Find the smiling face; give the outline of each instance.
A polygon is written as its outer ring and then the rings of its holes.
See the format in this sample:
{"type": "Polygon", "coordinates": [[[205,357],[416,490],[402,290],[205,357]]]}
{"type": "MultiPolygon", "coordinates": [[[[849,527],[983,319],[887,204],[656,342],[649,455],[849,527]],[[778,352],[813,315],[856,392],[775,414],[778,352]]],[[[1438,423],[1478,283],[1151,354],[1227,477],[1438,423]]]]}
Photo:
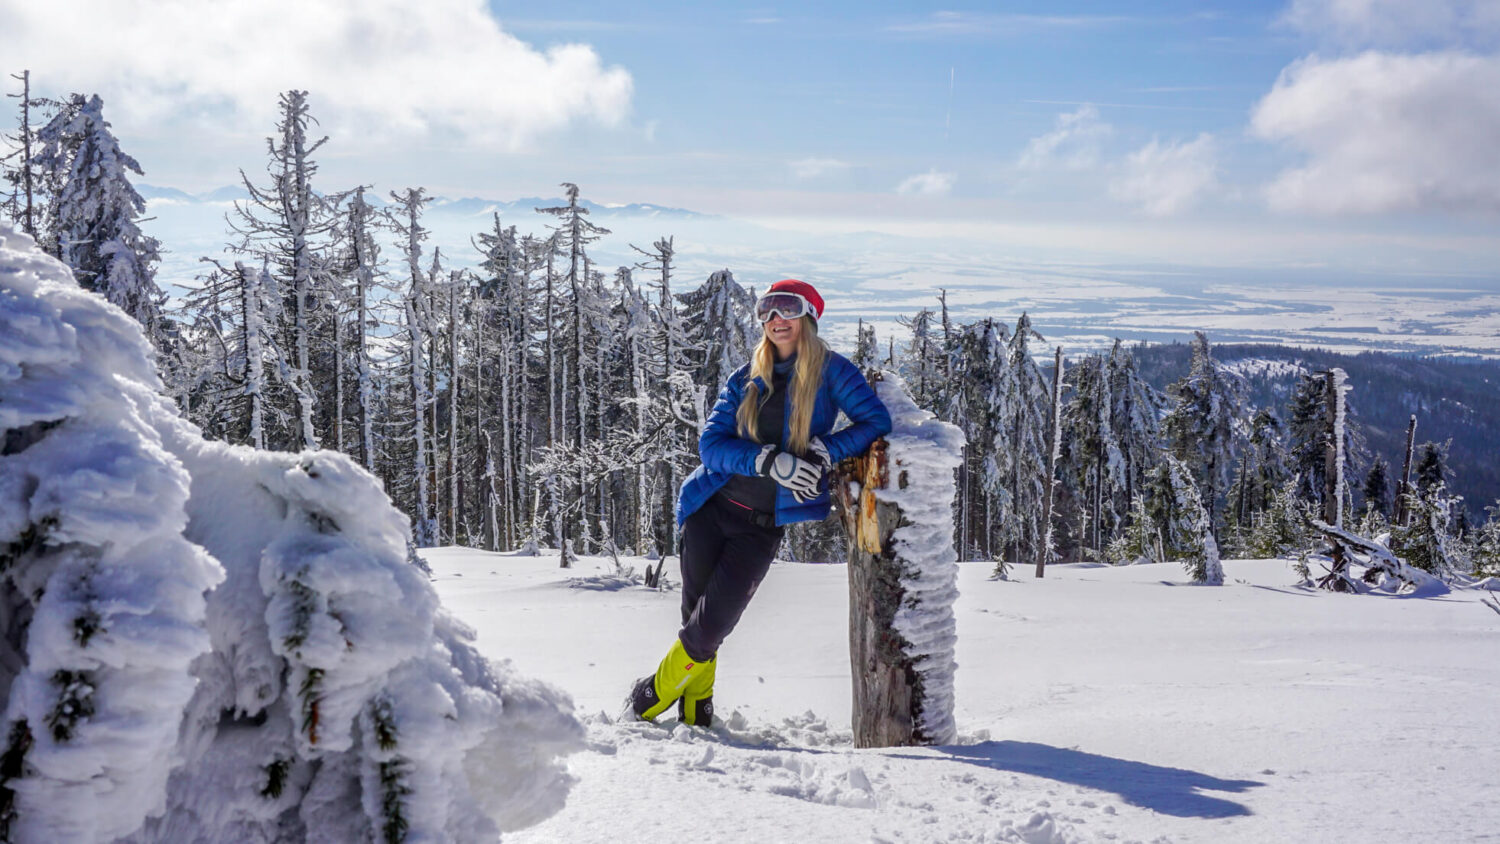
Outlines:
{"type": "Polygon", "coordinates": [[[795,352],[802,332],[802,318],[786,320],[778,314],[772,316],[763,326],[766,336],[776,348],[777,360],[784,360],[795,352]]]}

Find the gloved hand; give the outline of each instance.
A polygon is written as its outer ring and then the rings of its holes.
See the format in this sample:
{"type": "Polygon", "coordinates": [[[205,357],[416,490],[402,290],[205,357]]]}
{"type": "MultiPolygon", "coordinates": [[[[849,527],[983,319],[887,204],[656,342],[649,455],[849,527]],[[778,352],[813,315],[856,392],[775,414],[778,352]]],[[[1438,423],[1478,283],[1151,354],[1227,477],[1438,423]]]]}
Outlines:
{"type": "Polygon", "coordinates": [[[819,484],[824,470],[814,463],[797,457],[790,453],[767,446],[762,452],[756,470],[763,476],[769,477],[790,491],[797,502],[802,504],[815,499],[819,493],[819,484]]]}
{"type": "Polygon", "coordinates": [[[821,462],[825,468],[831,470],[833,466],[829,451],[823,441],[818,437],[812,437],[809,443],[810,459],[821,462]]]}

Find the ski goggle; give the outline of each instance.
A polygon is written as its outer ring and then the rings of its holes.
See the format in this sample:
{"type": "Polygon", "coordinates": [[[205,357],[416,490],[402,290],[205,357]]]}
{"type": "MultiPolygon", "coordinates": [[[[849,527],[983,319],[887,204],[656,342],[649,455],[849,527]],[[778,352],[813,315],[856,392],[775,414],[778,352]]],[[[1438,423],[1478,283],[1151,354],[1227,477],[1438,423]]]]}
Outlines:
{"type": "Polygon", "coordinates": [[[810,302],[800,294],[785,292],[772,292],[760,298],[756,307],[756,315],[760,323],[768,322],[773,316],[780,316],[783,320],[791,321],[803,316],[815,316],[816,312],[810,302]]]}

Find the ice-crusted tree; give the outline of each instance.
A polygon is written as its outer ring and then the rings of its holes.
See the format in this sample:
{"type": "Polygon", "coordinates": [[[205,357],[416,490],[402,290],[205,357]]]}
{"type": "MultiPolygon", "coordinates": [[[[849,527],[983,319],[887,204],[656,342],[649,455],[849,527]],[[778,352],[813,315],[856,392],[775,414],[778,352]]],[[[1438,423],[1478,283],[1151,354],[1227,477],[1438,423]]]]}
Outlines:
{"type": "Polygon", "coordinates": [[[68,268],[44,255],[30,238],[0,226],[0,584],[0,704],[5,705],[0,762],[0,840],[20,842],[104,842],[132,832],[164,798],[174,745],[194,683],[189,666],[207,650],[204,593],[224,577],[219,565],[182,536],[190,484],[182,463],[165,448],[151,417],[167,407],[141,328],[79,289],[68,268]]]}
{"type": "Polygon", "coordinates": [[[189,317],[184,332],[184,354],[190,354],[197,370],[191,384],[178,395],[187,416],[210,436],[259,449],[266,448],[269,427],[273,432],[289,430],[290,419],[267,401],[271,383],[279,371],[280,352],[271,328],[279,305],[270,273],[236,261],[231,268],[218,264],[184,298],[184,313],[189,317]]]}
{"type": "Polygon", "coordinates": [[[1462,504],[1462,497],[1448,494],[1445,482],[1439,481],[1406,496],[1406,511],[1409,515],[1409,524],[1402,526],[1394,526],[1391,533],[1390,550],[1410,565],[1446,580],[1450,579],[1462,568],[1459,564],[1461,553],[1451,527],[1452,513],[1462,504]]]}
{"type": "Polygon", "coordinates": [[[0,660],[6,715],[0,830],[11,841],[480,841],[534,822],[559,809],[571,780],[558,758],[581,747],[582,731],[564,694],[488,661],[473,648],[473,634],[442,610],[424,573],[407,561],[408,523],[366,471],[336,452],[275,453],[208,441],[162,396],[140,326],[77,289],[64,268],[7,231],[0,232],[0,543],[7,633],[0,660]]]}
{"type": "Polygon", "coordinates": [[[1308,548],[1313,540],[1309,522],[1316,516],[1314,505],[1297,495],[1297,479],[1289,479],[1273,491],[1265,507],[1252,515],[1248,531],[1242,543],[1242,552],[1256,558],[1272,558],[1308,548]]]}
{"type": "Polygon", "coordinates": [[[1190,470],[1185,463],[1173,455],[1166,454],[1151,476],[1147,507],[1153,521],[1159,529],[1167,558],[1181,561],[1194,582],[1210,585],[1222,585],[1223,572],[1207,509],[1203,506],[1200,492],[1190,470]]]}
{"type": "Polygon", "coordinates": [[[1473,574],[1477,577],[1500,577],[1500,499],[1486,508],[1488,520],[1473,536],[1473,552],[1471,556],[1473,567],[1473,574]]]}
{"type": "Polygon", "coordinates": [[[1160,420],[1167,407],[1167,399],[1141,376],[1134,354],[1116,338],[1109,355],[1107,367],[1111,408],[1111,426],[1123,463],[1122,506],[1131,501],[1143,487],[1146,475],[1155,465],[1162,442],[1160,420]]]}
{"type": "Polygon", "coordinates": [[[1157,527],[1148,509],[1143,495],[1138,494],[1133,498],[1125,520],[1124,528],[1105,550],[1104,556],[1107,561],[1117,564],[1140,564],[1162,561],[1163,553],[1157,527]]]}
{"type": "Polygon", "coordinates": [[[1008,448],[1000,454],[1002,472],[1008,476],[1011,506],[1005,530],[1012,559],[1033,561],[1042,553],[1044,532],[1042,521],[1046,492],[1044,481],[1048,463],[1045,452],[1050,390],[1030,349],[1032,340],[1045,342],[1045,338],[1033,328],[1029,315],[1023,312],[1009,338],[1009,367],[1015,396],[1007,422],[1008,448]]]}
{"type": "Polygon", "coordinates": [[[1172,452],[1190,470],[1197,486],[1201,488],[1211,530],[1215,527],[1219,497],[1226,491],[1234,463],[1236,424],[1244,404],[1244,386],[1242,380],[1225,369],[1213,359],[1209,342],[1204,332],[1195,332],[1189,372],[1170,388],[1174,404],[1162,423],[1172,452]]]}
{"type": "Polygon", "coordinates": [[[954,370],[957,383],[950,417],[964,433],[966,446],[959,477],[959,523],[958,544],[960,556],[968,560],[973,553],[996,562],[996,576],[1005,576],[1004,529],[1011,504],[1009,478],[1001,456],[1010,446],[1011,405],[1017,398],[1009,356],[1007,327],[988,317],[963,328],[956,342],[954,370]]]}
{"type": "Polygon", "coordinates": [[[897,322],[911,332],[905,351],[899,363],[899,370],[910,389],[917,406],[937,412],[941,410],[940,396],[944,393],[945,355],[940,332],[934,324],[935,313],[929,309],[923,308],[911,317],[898,317],[897,322]]]}
{"type": "Polygon", "coordinates": [[[428,350],[432,336],[431,287],[428,273],[422,268],[422,244],[429,234],[421,224],[422,208],[431,201],[422,188],[410,188],[403,192],[390,194],[394,203],[392,225],[401,239],[399,246],[409,284],[401,299],[404,316],[406,396],[411,438],[410,512],[413,516],[414,539],[418,547],[430,547],[437,542],[436,516],[430,468],[432,433],[430,414],[434,401],[431,390],[428,350]]]}
{"type": "Polygon", "coordinates": [[[19,74],[11,74],[11,78],[21,83],[21,93],[6,93],[6,98],[18,100],[17,128],[13,135],[0,135],[0,140],[12,142],[12,151],[0,157],[0,178],[11,186],[10,196],[0,203],[0,211],[16,224],[19,230],[35,239],[39,237],[38,226],[41,215],[40,180],[34,159],[37,128],[34,124],[34,114],[39,116],[41,109],[48,105],[48,100],[31,96],[30,70],[24,70],[19,74]]]}
{"type": "Polygon", "coordinates": [[[751,293],[739,284],[727,268],[712,273],[698,289],[677,295],[682,321],[688,327],[689,358],[697,363],[695,377],[696,382],[716,389],[727,381],[728,377],[748,360],[761,332],[754,315],[755,300],[751,293]]]}
{"type": "Polygon", "coordinates": [[[319,335],[330,273],[327,239],[338,220],[331,203],[313,189],[312,181],[319,168],[312,157],[328,139],[310,140],[309,129],[314,122],[305,91],[290,90],[279,96],[278,137],[267,138],[269,184],[260,187],[241,171],[241,179],[250,199],[236,203],[229,221],[239,240],[237,250],[271,266],[283,304],[278,322],[273,328],[285,353],[285,375],[280,379],[298,420],[291,441],[270,443],[270,447],[294,450],[317,447],[321,439],[314,426],[319,390],[313,369],[315,335],[319,335]]]}
{"type": "Polygon", "coordinates": [[[1249,424],[1249,436],[1242,448],[1228,496],[1231,517],[1240,537],[1247,531],[1255,516],[1269,505],[1272,496],[1290,477],[1287,466],[1284,426],[1272,409],[1262,408],[1256,411],[1249,424]]]}
{"type": "MultiPolygon", "coordinates": [[[[1300,375],[1289,402],[1286,425],[1288,446],[1289,468],[1298,479],[1298,496],[1315,504],[1321,513],[1328,483],[1327,451],[1331,433],[1327,411],[1328,400],[1327,379],[1324,373],[1305,373],[1300,375]]],[[[1364,450],[1364,438],[1351,407],[1346,401],[1346,412],[1344,423],[1343,475],[1347,478],[1354,477],[1357,458],[1364,450]]]]}
{"type": "Polygon", "coordinates": [[[850,359],[855,365],[863,370],[873,369],[879,363],[879,349],[875,326],[871,324],[867,324],[860,318],[857,324],[856,341],[854,353],[850,359]]]}
{"type": "Polygon", "coordinates": [[[165,354],[171,350],[170,327],[163,318],[164,293],[155,281],[155,266],[160,261],[158,240],[143,233],[138,225],[147,205],[130,182],[129,174],[143,175],[138,162],[121,149],[102,113],[103,101],[96,95],[74,94],[69,103],[37,134],[40,146],[35,160],[54,190],[49,202],[48,223],[62,259],[83,289],[98,293],[140,322],[158,352],[165,354]]]}
{"type": "Polygon", "coordinates": [[[1087,530],[1080,530],[1080,545],[1093,549],[1097,560],[1113,535],[1118,519],[1114,503],[1124,484],[1125,462],[1112,427],[1112,402],[1106,361],[1101,355],[1089,355],[1080,360],[1068,374],[1067,380],[1071,388],[1070,398],[1062,407],[1062,463],[1083,511],[1089,515],[1087,530]]]}

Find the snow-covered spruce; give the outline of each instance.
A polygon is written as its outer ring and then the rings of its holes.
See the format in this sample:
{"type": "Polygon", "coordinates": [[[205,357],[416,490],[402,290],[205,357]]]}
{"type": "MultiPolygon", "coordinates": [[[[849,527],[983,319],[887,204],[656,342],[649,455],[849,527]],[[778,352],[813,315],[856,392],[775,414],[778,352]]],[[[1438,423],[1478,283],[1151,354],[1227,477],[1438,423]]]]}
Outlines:
{"type": "Polygon", "coordinates": [[[1216,540],[1212,533],[1210,515],[1203,505],[1199,490],[1186,464],[1171,454],[1165,454],[1153,477],[1153,495],[1152,508],[1156,510],[1155,520],[1165,536],[1167,555],[1181,561],[1194,582],[1210,585],[1222,585],[1224,576],[1216,540]]]}
{"type": "Polygon", "coordinates": [[[29,238],[0,226],[0,564],[0,628],[0,701],[5,702],[3,777],[0,787],[0,841],[107,841],[130,832],[164,804],[179,726],[195,685],[189,665],[209,649],[203,594],[224,577],[218,564],[183,538],[190,479],[182,464],[165,448],[151,419],[167,409],[141,326],[101,298],[81,290],[66,267],[42,253],[29,238]]]}
{"type": "Polygon", "coordinates": [[[36,608],[7,605],[7,627],[35,612],[25,655],[8,629],[5,666],[24,666],[10,691],[9,724],[33,724],[29,734],[10,728],[5,770],[22,770],[6,782],[12,840],[110,840],[127,834],[132,841],[310,840],[475,841],[536,822],[560,808],[571,781],[558,759],[582,745],[582,730],[565,695],[486,661],[472,646],[472,633],[441,610],[428,580],[407,559],[408,525],[371,476],[345,456],[329,452],[271,453],[205,441],[159,393],[141,330],[116,309],[77,289],[62,267],[7,233],[0,255],[6,329],[0,342],[0,411],[7,453],[0,461],[7,577],[26,576],[7,594],[28,596],[48,586],[36,608]]]}
{"type": "Polygon", "coordinates": [[[582,742],[566,696],[548,687],[526,683],[479,657],[470,644],[472,635],[440,609],[425,576],[406,561],[407,523],[368,474],[347,457],[328,452],[270,453],[202,441],[190,427],[172,419],[172,442],[194,477],[187,535],[223,560],[229,579],[209,597],[214,653],[196,666],[201,683],[185,733],[190,763],[173,776],[168,815],[148,827],[139,840],[196,841],[290,836],[306,840],[480,840],[544,817],[560,806],[570,780],[555,760],[582,742]]]}
{"type": "Polygon", "coordinates": [[[905,597],[894,618],[894,628],[904,641],[904,652],[912,658],[922,702],[913,731],[931,744],[950,744],[957,738],[954,717],[954,688],[956,629],[953,607],[958,595],[958,568],[953,536],[954,471],[962,459],[964,436],[959,428],[916,406],[899,375],[886,371],[875,389],[892,416],[893,430],[886,437],[891,481],[886,488],[873,490],[876,499],[899,506],[905,522],[892,535],[892,548],[902,570],[901,585],[905,597]]]}

